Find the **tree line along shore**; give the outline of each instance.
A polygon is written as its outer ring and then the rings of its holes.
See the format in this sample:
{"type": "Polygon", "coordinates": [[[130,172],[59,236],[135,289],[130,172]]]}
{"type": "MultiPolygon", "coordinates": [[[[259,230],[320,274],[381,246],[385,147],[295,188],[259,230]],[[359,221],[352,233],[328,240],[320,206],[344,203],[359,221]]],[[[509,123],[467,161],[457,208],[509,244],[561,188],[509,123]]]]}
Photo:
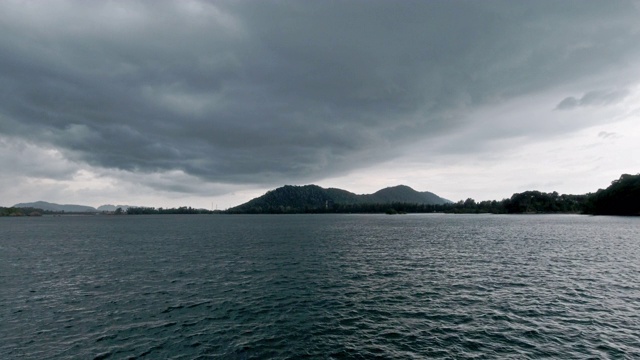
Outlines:
{"type": "Polygon", "coordinates": [[[164,214],[261,214],[340,213],[384,213],[391,214],[414,213],[481,213],[504,214],[551,214],[556,213],[606,215],[640,215],[640,174],[634,175],[624,174],[618,179],[613,181],[608,188],[582,195],[571,195],[533,191],[528,191],[514,194],[509,198],[498,201],[476,201],[470,198],[456,202],[447,201],[427,192],[420,193],[406,186],[385,189],[385,196],[373,196],[384,191],[369,195],[357,195],[338,189],[323,189],[315,185],[297,186],[287,186],[273,190],[262,196],[246,203],[223,211],[217,210],[196,209],[189,207],[169,208],[137,207],[119,208],[112,212],[75,213],[43,210],[35,208],[0,207],[0,216],[29,216],[82,214],[135,215],[164,214]],[[430,199],[441,199],[436,203],[420,202],[427,194],[430,199]]]}

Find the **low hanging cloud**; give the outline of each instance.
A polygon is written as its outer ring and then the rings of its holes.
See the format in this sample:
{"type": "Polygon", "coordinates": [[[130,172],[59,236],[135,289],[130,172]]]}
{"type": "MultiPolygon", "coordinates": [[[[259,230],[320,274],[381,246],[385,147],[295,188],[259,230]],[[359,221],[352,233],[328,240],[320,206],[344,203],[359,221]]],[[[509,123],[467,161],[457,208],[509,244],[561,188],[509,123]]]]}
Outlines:
{"type": "Polygon", "coordinates": [[[0,164],[3,165],[0,174],[0,179],[6,179],[6,183],[11,186],[28,178],[36,178],[45,179],[51,181],[64,181],[71,180],[76,173],[82,169],[79,165],[65,158],[58,150],[48,147],[40,147],[28,142],[18,139],[11,139],[0,135],[0,164]]]}
{"type": "MultiPolygon", "coordinates": [[[[463,116],[470,110],[597,77],[615,79],[614,88],[625,88],[637,79],[634,65],[640,62],[640,10],[634,1],[601,2],[597,1],[476,2],[378,1],[357,2],[291,1],[278,2],[192,1],[111,1],[107,2],[49,1],[34,5],[16,1],[2,1],[0,10],[0,131],[5,137],[56,150],[72,163],[134,174],[185,174],[152,181],[153,186],[179,192],[198,191],[183,183],[190,178],[214,184],[278,184],[295,181],[314,181],[395,158],[406,144],[445,137],[481,120],[463,116]],[[634,74],[626,77],[608,76],[612,72],[634,74]]],[[[604,91],[563,99],[557,109],[613,104],[625,97],[625,91],[604,91]]],[[[497,129],[490,135],[494,138],[513,136],[511,131],[497,129]]],[[[460,144],[484,140],[471,135],[460,144]]],[[[439,156],[435,150],[424,157],[439,156]]]]}
{"type": "Polygon", "coordinates": [[[564,99],[556,106],[556,110],[570,110],[578,107],[601,106],[613,105],[622,101],[631,93],[626,89],[618,89],[620,90],[598,91],[591,91],[586,93],[578,99],[574,97],[568,97],[564,99]]]}

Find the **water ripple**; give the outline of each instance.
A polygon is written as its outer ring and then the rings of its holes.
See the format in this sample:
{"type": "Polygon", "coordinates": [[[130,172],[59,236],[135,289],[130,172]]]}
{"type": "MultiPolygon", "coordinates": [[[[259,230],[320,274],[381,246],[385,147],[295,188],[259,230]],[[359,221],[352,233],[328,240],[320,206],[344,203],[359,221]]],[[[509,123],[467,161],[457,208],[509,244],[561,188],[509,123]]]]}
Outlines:
{"type": "Polygon", "coordinates": [[[0,357],[4,359],[138,359],[142,358],[205,359],[321,358],[325,359],[454,358],[640,358],[640,262],[640,218],[568,216],[457,216],[431,215],[401,216],[312,216],[211,216],[79,217],[0,219],[0,286],[3,290],[0,306],[0,357]]]}

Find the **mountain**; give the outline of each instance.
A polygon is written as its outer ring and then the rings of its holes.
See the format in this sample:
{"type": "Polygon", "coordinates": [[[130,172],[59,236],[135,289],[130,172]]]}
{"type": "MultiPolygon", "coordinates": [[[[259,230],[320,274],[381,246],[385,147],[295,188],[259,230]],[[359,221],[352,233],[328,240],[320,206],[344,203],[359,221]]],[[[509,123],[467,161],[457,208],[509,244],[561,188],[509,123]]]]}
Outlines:
{"type": "Polygon", "coordinates": [[[326,189],[316,185],[310,185],[298,186],[287,185],[270,191],[262,196],[240,205],[226,210],[230,213],[261,213],[284,212],[294,213],[327,211],[348,205],[387,204],[398,203],[434,205],[452,203],[430,192],[419,192],[405,185],[390,187],[380,190],[373,194],[358,195],[345,190],[334,188],[326,189]]]}
{"type": "Polygon", "coordinates": [[[97,210],[90,206],[79,205],[67,204],[63,205],[59,204],[51,203],[43,201],[35,201],[37,202],[24,203],[20,203],[13,206],[13,207],[18,208],[33,208],[40,209],[48,211],[65,212],[96,212],[97,210]]]}
{"type": "Polygon", "coordinates": [[[395,202],[425,204],[440,204],[449,203],[451,202],[438,196],[430,192],[419,192],[406,185],[400,185],[393,187],[388,187],[378,191],[370,195],[364,195],[369,203],[391,203],[395,202]]]}

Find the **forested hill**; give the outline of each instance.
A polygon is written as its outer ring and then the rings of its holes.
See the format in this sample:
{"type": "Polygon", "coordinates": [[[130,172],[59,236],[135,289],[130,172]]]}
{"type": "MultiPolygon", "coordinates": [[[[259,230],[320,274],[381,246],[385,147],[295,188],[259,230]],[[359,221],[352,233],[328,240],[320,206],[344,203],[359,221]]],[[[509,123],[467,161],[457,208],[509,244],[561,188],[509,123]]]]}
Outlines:
{"type": "Polygon", "coordinates": [[[271,191],[246,203],[226,210],[230,213],[286,213],[321,212],[341,209],[346,206],[374,204],[386,204],[399,203],[429,205],[438,205],[450,203],[449,201],[429,192],[419,192],[407,186],[402,185],[383,189],[373,194],[359,195],[341,189],[331,188],[326,189],[316,185],[295,186],[287,185],[271,191]]]}
{"type": "Polygon", "coordinates": [[[640,174],[634,175],[624,174],[617,180],[613,181],[607,189],[599,189],[597,192],[590,195],[585,208],[585,213],[600,215],[640,215],[640,174]]]}
{"type": "Polygon", "coordinates": [[[380,190],[370,195],[361,195],[361,203],[404,203],[427,204],[432,205],[450,203],[450,201],[442,198],[430,192],[419,192],[406,185],[397,185],[399,186],[390,187],[380,190]]]}
{"type": "MultiPolygon", "coordinates": [[[[472,198],[452,204],[433,207],[437,211],[459,213],[502,213],[511,214],[534,213],[577,213],[599,215],[640,215],[640,174],[632,175],[624,174],[617,180],[612,181],[611,185],[605,189],[600,189],[596,192],[583,195],[560,195],[556,192],[550,193],[545,193],[537,191],[529,191],[513,194],[511,198],[500,201],[489,201],[475,202],[472,198]]],[[[407,208],[402,210],[409,212],[414,210],[407,208]]]]}

